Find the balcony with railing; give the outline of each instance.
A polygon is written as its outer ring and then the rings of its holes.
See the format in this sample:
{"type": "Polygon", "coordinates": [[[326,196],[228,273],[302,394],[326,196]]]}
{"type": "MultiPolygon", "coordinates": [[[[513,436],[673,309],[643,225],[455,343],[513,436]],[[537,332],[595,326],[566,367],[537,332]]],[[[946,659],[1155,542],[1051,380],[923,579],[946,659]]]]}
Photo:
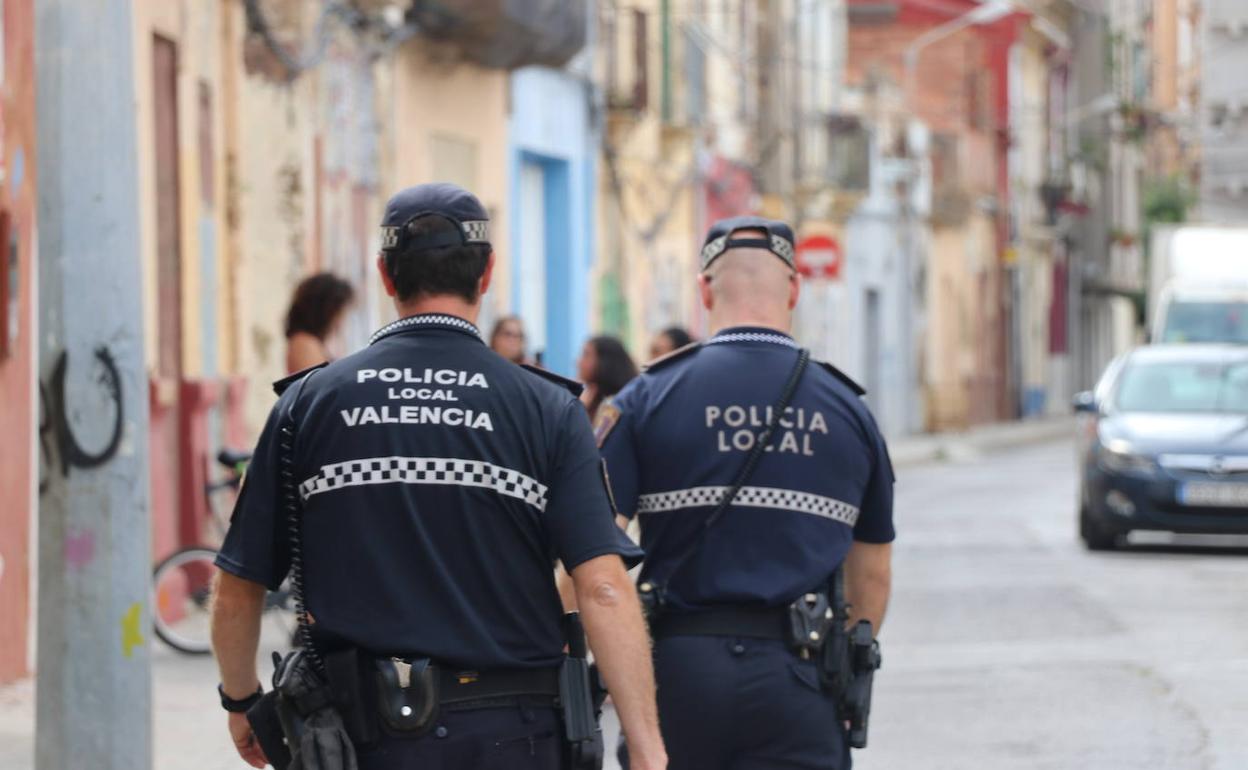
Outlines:
{"type": "Polygon", "coordinates": [[[565,65],[584,48],[587,38],[589,6],[587,0],[413,0],[407,15],[423,35],[454,46],[465,59],[485,67],[509,69],[532,65],[559,67],[565,65]]]}

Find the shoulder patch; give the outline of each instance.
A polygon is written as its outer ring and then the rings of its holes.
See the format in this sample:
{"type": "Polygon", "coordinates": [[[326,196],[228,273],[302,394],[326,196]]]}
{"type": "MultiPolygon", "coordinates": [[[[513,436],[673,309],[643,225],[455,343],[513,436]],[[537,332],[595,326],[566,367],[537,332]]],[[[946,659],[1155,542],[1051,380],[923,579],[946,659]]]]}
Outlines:
{"type": "Polygon", "coordinates": [[[860,397],[864,396],[868,393],[864,388],[851,378],[830,363],[819,361],[819,365],[847,386],[856,395],[860,397]]]}
{"type": "Polygon", "coordinates": [[[699,350],[702,346],[702,342],[694,342],[672,351],[656,359],[641,367],[641,372],[647,372],[656,370],[699,350]]]}
{"type": "Polygon", "coordinates": [[[274,382],[272,386],[275,393],[280,396],[294,384],[310,373],[328,365],[328,362],[323,362],[317,365],[289,375],[274,382]]]}
{"type": "Polygon", "coordinates": [[[618,422],[622,415],[621,411],[611,400],[607,400],[599,406],[598,412],[593,425],[593,432],[596,444],[601,449],[607,437],[618,422]]]}
{"type": "Polygon", "coordinates": [[[583,384],[571,379],[566,378],[544,369],[528,364],[520,364],[522,368],[538,376],[564,388],[572,393],[572,395],[579,398],[584,389],[583,384]]]}

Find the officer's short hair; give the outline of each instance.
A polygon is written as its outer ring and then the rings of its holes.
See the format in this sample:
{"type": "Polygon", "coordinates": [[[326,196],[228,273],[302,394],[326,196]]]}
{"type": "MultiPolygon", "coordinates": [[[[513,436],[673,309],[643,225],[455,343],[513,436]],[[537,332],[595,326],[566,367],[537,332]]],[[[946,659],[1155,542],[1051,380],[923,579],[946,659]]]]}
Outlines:
{"type": "MultiPolygon", "coordinates": [[[[400,252],[387,255],[386,265],[400,301],[407,301],[422,295],[454,295],[474,304],[478,298],[478,286],[486,268],[491,251],[490,244],[469,242],[443,246],[409,248],[400,252]]],[[[436,214],[428,214],[414,219],[408,226],[408,232],[414,237],[457,232],[461,227],[452,220],[436,214]]]]}

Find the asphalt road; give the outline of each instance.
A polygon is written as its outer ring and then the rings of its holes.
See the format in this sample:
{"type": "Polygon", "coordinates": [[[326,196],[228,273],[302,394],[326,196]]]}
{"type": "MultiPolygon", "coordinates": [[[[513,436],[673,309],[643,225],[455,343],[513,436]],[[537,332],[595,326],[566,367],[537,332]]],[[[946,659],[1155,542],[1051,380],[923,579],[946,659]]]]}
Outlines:
{"type": "Polygon", "coordinates": [[[947,769],[1246,770],[1248,759],[1248,551],[1224,541],[1164,538],[1166,544],[1139,545],[1111,554],[1088,554],[1077,539],[1075,524],[1076,475],[1072,444],[1062,442],[902,470],[899,482],[893,602],[882,634],[885,668],[878,674],[870,749],[856,753],[856,770],[947,769]]]}

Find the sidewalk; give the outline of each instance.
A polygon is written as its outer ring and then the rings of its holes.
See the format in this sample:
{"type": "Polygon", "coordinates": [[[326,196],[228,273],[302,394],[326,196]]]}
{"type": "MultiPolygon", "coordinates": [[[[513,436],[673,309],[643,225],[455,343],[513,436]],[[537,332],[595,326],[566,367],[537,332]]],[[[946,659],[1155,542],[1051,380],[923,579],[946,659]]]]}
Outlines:
{"type": "Polygon", "coordinates": [[[1054,441],[1075,436],[1076,424],[1072,417],[1056,417],[1008,423],[998,423],[975,427],[967,431],[907,436],[889,442],[890,454],[895,467],[900,468],[921,464],[945,461],[969,462],[994,451],[1054,441]]]}
{"type": "MultiPolygon", "coordinates": [[[[152,654],[153,698],[154,768],[161,770],[234,770],[245,766],[234,753],[225,731],[225,717],[218,704],[215,689],[217,674],[212,659],[181,656],[156,641],[152,654]]],[[[906,437],[890,442],[891,457],[898,468],[938,462],[971,462],[993,451],[1073,437],[1076,425],[1071,417],[982,426],[965,432],[906,437]]],[[[0,687],[0,768],[7,770],[33,770],[34,734],[34,682],[30,680],[0,687]]],[[[605,725],[609,747],[613,747],[619,727],[611,713],[605,725]]],[[[271,664],[262,659],[260,668],[267,676],[271,664]]],[[[613,757],[609,756],[606,770],[615,768],[613,757]]]]}

